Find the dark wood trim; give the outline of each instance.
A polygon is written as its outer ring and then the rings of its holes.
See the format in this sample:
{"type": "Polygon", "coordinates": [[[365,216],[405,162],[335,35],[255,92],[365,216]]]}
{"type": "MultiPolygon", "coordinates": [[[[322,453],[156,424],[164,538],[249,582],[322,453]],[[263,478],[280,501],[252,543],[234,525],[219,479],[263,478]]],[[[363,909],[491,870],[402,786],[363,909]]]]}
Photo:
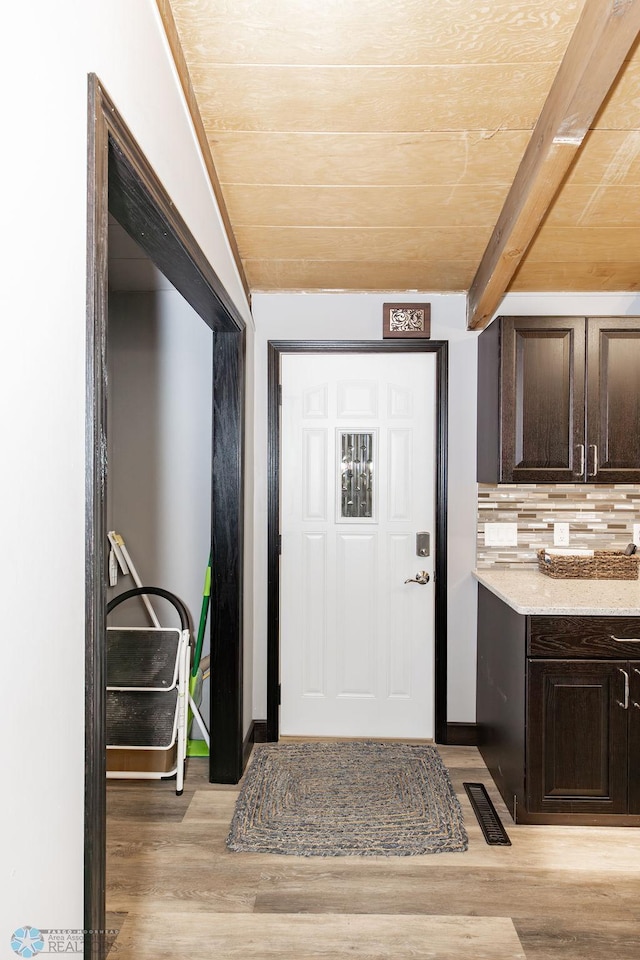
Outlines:
{"type": "MultiPolygon", "coordinates": [[[[213,381],[214,409],[213,462],[228,465],[216,481],[214,496],[224,497],[224,509],[214,509],[212,542],[220,552],[213,560],[217,576],[214,603],[215,637],[225,637],[230,647],[228,681],[214,699],[216,715],[242,716],[242,624],[241,613],[243,550],[241,530],[243,477],[242,430],[244,419],[244,320],[173,204],[96,75],[91,74],[88,89],[87,304],[85,528],[86,641],[85,664],[85,830],[84,927],[91,931],[105,930],[106,843],[105,628],[106,594],[105,558],[106,528],[106,346],[108,307],[108,211],[115,216],[213,331],[218,367],[213,381]],[[222,575],[222,565],[233,557],[233,562],[222,575]],[[232,552],[230,533],[232,525],[236,534],[232,552]]],[[[235,757],[235,775],[242,773],[242,728],[237,722],[221,728],[211,723],[212,755],[235,757]]],[[[106,951],[101,932],[85,938],[85,955],[93,960],[102,960],[106,951]]]]}
{"type": "Polygon", "coordinates": [[[438,459],[435,489],[436,502],[435,605],[435,662],[434,666],[435,702],[435,738],[438,743],[447,743],[447,460],[448,438],[448,345],[446,341],[396,340],[374,341],[268,341],[268,573],[267,736],[269,741],[277,741],[279,733],[279,680],[280,658],[279,624],[279,488],[280,414],[279,410],[280,356],[284,353],[436,353],[437,402],[436,445],[438,459]]]}
{"type": "Polygon", "coordinates": [[[267,742],[267,724],[266,720],[257,720],[253,719],[243,742],[243,769],[246,768],[254,744],[267,742]]]}
{"type": "Polygon", "coordinates": [[[210,730],[215,733],[215,749],[210,750],[210,781],[222,783],[237,783],[243,772],[243,515],[244,407],[244,336],[226,333],[215,333],[213,340],[213,403],[212,518],[212,562],[210,730]]]}
{"type": "Polygon", "coordinates": [[[268,342],[268,396],[267,401],[268,429],[268,502],[267,506],[268,514],[268,569],[267,672],[267,741],[278,741],[279,726],[279,557],[280,443],[280,402],[279,395],[280,373],[280,352],[273,343],[268,342]]]}
{"type": "MultiPolygon", "coordinates": [[[[86,383],[85,486],[85,789],[84,798],[84,930],[101,931],[105,929],[106,851],[106,748],[105,737],[106,715],[106,674],[105,647],[102,639],[105,633],[106,589],[104,537],[106,533],[105,462],[107,296],[108,248],[108,133],[98,80],[91,74],[88,88],[87,229],[86,383]]],[[[91,960],[101,960],[107,954],[100,935],[86,933],[84,939],[84,955],[91,960]]]]}
{"type": "Polygon", "coordinates": [[[247,765],[255,740],[255,723],[257,722],[253,719],[243,741],[243,769],[247,765]]]}
{"type": "Polygon", "coordinates": [[[191,306],[214,331],[235,332],[244,330],[244,321],[238,309],[229,296],[217,274],[207,260],[190,231],[155,175],[153,170],[126,128],[120,123],[117,130],[111,130],[109,140],[109,210],[167,278],[184,296],[191,306]],[[167,240],[170,235],[174,239],[170,245],[167,240]],[[140,223],[144,223],[144,230],[140,230],[140,223]]]}
{"type": "Polygon", "coordinates": [[[448,745],[471,746],[479,746],[479,731],[477,723],[449,722],[447,725],[447,735],[446,742],[448,745]]]}
{"type": "Polygon", "coordinates": [[[267,720],[253,720],[254,730],[253,743],[263,743],[268,742],[267,727],[267,720]]]}
{"type": "Polygon", "coordinates": [[[447,523],[448,513],[448,342],[437,342],[436,358],[437,391],[436,436],[437,465],[436,476],[436,509],[435,601],[435,739],[437,743],[447,743],[447,689],[448,667],[447,585],[448,553],[447,523]]]}

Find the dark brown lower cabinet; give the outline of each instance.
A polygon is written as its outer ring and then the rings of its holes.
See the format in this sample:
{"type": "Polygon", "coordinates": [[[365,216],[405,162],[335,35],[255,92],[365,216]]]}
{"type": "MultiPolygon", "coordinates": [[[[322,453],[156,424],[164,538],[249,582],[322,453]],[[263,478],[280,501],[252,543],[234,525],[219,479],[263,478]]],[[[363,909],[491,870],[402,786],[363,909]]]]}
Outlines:
{"type": "Polygon", "coordinates": [[[640,660],[629,662],[630,686],[628,769],[628,784],[629,812],[640,816],[640,660]]]}
{"type": "Polygon", "coordinates": [[[532,823],[625,824],[640,826],[640,660],[630,658],[640,652],[640,617],[562,617],[521,615],[480,585],[478,613],[478,671],[477,706],[481,753],[516,822],[532,823]]]}
{"type": "Polygon", "coordinates": [[[529,776],[527,786],[528,809],[532,812],[577,813],[592,812],[622,814],[627,812],[628,707],[624,707],[624,679],[618,661],[530,660],[528,664],[528,708],[527,743],[529,776]]]}

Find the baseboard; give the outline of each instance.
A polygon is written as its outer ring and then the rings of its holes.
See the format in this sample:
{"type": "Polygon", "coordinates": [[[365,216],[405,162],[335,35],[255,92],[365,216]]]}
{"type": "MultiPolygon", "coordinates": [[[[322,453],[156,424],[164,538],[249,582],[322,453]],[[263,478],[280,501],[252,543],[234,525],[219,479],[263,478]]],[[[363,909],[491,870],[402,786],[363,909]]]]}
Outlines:
{"type": "MultiPolygon", "coordinates": [[[[446,725],[447,745],[478,746],[478,725],[474,723],[463,723],[453,722],[446,725]]],[[[246,735],[243,745],[243,767],[247,763],[254,743],[262,743],[267,742],[267,720],[253,720],[246,735]]]]}
{"type": "Polygon", "coordinates": [[[267,736],[267,720],[252,720],[249,728],[243,742],[243,772],[248,761],[254,744],[266,742],[267,736]]]}
{"type": "Polygon", "coordinates": [[[254,732],[254,743],[263,743],[267,742],[267,720],[253,720],[254,732]]]}
{"type": "Polygon", "coordinates": [[[255,721],[252,721],[245,736],[243,743],[242,760],[242,768],[244,773],[254,742],[255,730],[255,721]]]}
{"type": "Polygon", "coordinates": [[[448,722],[446,727],[447,739],[446,741],[447,745],[474,746],[478,746],[479,740],[479,732],[478,725],[473,723],[448,722]]]}

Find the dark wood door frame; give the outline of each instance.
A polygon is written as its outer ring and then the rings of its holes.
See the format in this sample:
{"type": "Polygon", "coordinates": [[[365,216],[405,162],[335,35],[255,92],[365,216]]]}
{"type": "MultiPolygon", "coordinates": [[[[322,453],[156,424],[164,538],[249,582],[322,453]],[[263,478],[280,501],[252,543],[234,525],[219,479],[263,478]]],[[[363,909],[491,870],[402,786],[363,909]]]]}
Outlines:
{"type": "Polygon", "coordinates": [[[279,577],[280,423],[280,355],[287,353],[434,353],[436,357],[436,454],[437,458],[435,478],[436,517],[435,544],[435,663],[434,669],[435,738],[438,743],[447,743],[447,449],[448,427],[448,343],[444,341],[269,341],[268,346],[268,642],[267,673],[267,740],[277,741],[279,733],[279,698],[280,654],[279,619],[280,587],[279,577]]]}
{"type": "Polygon", "coordinates": [[[106,599],[105,552],[106,536],[106,354],[108,311],[108,213],[114,216],[213,331],[212,542],[213,553],[211,621],[211,781],[237,783],[243,770],[242,689],[242,550],[244,383],[244,320],[96,76],[89,75],[88,132],[86,463],[85,581],[86,585],[85,722],[85,930],[97,932],[85,936],[85,956],[94,960],[104,957],[106,846],[105,621],[106,599]]]}

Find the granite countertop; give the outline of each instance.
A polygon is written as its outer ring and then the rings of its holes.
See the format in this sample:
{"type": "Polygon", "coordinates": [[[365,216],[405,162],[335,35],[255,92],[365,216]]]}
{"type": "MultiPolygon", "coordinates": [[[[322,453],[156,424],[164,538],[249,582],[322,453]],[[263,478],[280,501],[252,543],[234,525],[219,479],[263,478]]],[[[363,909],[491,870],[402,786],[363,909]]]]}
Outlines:
{"type": "Polygon", "coordinates": [[[520,614],[547,615],[640,616],[640,580],[553,579],[537,571],[528,569],[520,571],[511,569],[498,571],[488,570],[474,570],[474,578],[520,614]]]}

